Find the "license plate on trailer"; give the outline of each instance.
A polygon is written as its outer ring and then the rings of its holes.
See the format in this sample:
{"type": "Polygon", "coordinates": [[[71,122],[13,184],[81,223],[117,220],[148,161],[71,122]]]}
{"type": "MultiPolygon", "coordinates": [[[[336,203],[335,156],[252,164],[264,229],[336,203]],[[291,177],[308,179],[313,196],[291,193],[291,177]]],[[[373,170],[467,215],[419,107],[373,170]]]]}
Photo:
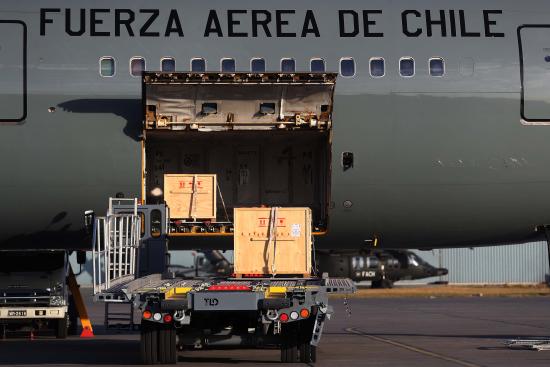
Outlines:
{"type": "Polygon", "coordinates": [[[25,310],[9,310],[8,313],[8,317],[26,317],[27,315],[27,311],[25,310]]]}

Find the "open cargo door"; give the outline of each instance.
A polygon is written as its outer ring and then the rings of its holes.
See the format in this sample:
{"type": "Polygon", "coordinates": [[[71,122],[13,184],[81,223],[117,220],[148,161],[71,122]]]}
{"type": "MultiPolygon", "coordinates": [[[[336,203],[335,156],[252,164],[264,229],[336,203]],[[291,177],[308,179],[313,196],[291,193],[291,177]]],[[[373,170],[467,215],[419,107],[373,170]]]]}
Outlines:
{"type": "Polygon", "coordinates": [[[216,175],[215,195],[191,195],[194,206],[197,197],[214,201],[216,218],[202,218],[207,225],[199,225],[201,218],[171,217],[171,234],[193,235],[212,232],[231,233],[233,208],[259,206],[310,207],[313,214],[314,232],[321,233],[327,229],[330,188],[331,134],[334,87],[337,75],[332,73],[295,73],[291,74],[271,73],[256,74],[242,73],[221,74],[217,73],[168,73],[146,72],[143,77],[144,127],[144,170],[143,195],[147,204],[161,203],[175,195],[166,195],[166,190],[172,190],[174,177],[169,188],[164,175],[183,175],[179,189],[201,193],[201,175],[216,175]],[[193,179],[183,179],[186,175],[193,175],[193,179]]]}
{"type": "Polygon", "coordinates": [[[182,73],[145,73],[143,78],[146,107],[146,129],[195,130],[209,131],[216,130],[221,131],[245,129],[274,129],[305,128],[330,129],[334,85],[336,74],[204,74],[182,73]]]}

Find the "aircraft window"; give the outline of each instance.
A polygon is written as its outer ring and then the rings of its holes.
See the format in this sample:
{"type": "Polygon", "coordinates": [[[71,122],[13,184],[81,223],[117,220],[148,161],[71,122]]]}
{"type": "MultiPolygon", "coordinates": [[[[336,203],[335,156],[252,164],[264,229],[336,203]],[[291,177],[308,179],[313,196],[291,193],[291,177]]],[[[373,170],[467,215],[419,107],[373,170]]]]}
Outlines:
{"type": "Polygon", "coordinates": [[[231,58],[225,58],[221,60],[221,71],[224,72],[235,72],[236,68],[236,66],[235,59],[231,58]]]}
{"type": "Polygon", "coordinates": [[[323,59],[317,58],[315,59],[311,59],[310,62],[310,71],[313,72],[325,72],[325,62],[323,59]]]}
{"type": "Polygon", "coordinates": [[[411,265],[417,267],[419,266],[419,263],[414,255],[415,254],[410,254],[409,257],[409,265],[411,265]]]}
{"type": "Polygon", "coordinates": [[[283,58],[285,59],[281,59],[281,71],[287,73],[291,73],[295,72],[296,67],[295,62],[295,60],[290,58],[283,58]]]}
{"type": "Polygon", "coordinates": [[[145,69],[145,59],[142,57],[134,57],[130,59],[130,74],[135,77],[140,77],[145,69]]]}
{"type": "Polygon", "coordinates": [[[362,256],[355,256],[353,257],[352,258],[352,269],[355,270],[360,270],[364,269],[365,265],[365,258],[362,256]]]}
{"type": "Polygon", "coordinates": [[[145,234],[145,214],[142,212],[138,212],[138,214],[140,218],[140,238],[142,238],[145,234]]]}
{"type": "Polygon", "coordinates": [[[100,75],[103,77],[113,77],[115,74],[115,61],[113,57],[104,57],[100,58],[100,75]]]}
{"type": "Polygon", "coordinates": [[[389,258],[386,263],[388,267],[392,267],[397,268],[399,267],[399,262],[398,260],[394,258],[389,258]]]}
{"type": "Polygon", "coordinates": [[[176,68],[176,62],[174,58],[171,57],[161,58],[161,71],[166,72],[175,72],[176,68]]]}
{"type": "Polygon", "coordinates": [[[414,256],[415,260],[418,264],[425,265],[430,265],[427,262],[417,255],[413,253],[412,255],[414,256]]]}
{"type": "Polygon", "coordinates": [[[429,60],[430,74],[430,75],[436,77],[440,77],[444,76],[445,72],[445,67],[444,60],[441,58],[432,58],[429,60]]]}
{"type": "Polygon", "coordinates": [[[155,209],[151,211],[150,216],[150,233],[152,237],[158,237],[161,235],[162,225],[162,216],[160,210],[156,209],[155,209]]]}
{"type": "Polygon", "coordinates": [[[370,61],[370,75],[373,77],[381,77],[385,76],[385,60],[382,58],[372,58],[370,61]]]}
{"type": "Polygon", "coordinates": [[[380,260],[375,256],[369,256],[371,257],[367,257],[367,268],[375,268],[379,266],[380,262],[380,260]]]}
{"type": "Polygon", "coordinates": [[[205,59],[201,58],[195,58],[191,60],[191,71],[194,72],[205,72],[206,70],[206,63],[205,59]]]}
{"type": "Polygon", "coordinates": [[[400,65],[399,63],[400,71],[400,75],[404,77],[413,77],[415,73],[415,62],[413,58],[409,57],[405,57],[400,59],[400,65]]]}
{"type": "Polygon", "coordinates": [[[340,61],[340,74],[345,77],[353,77],[355,74],[355,63],[353,58],[342,58],[340,61]]]}
{"type": "Polygon", "coordinates": [[[255,58],[251,60],[251,71],[255,73],[262,73],[266,71],[266,64],[265,59],[261,58],[255,58]]]}

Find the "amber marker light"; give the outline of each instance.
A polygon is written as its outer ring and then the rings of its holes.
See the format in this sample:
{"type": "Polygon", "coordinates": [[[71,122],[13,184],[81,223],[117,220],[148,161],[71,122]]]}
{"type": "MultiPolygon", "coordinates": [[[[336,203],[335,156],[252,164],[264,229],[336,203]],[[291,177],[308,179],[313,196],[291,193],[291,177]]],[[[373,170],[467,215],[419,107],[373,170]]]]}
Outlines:
{"type": "Polygon", "coordinates": [[[151,311],[147,310],[143,311],[142,315],[143,319],[151,319],[152,315],[151,311]]]}

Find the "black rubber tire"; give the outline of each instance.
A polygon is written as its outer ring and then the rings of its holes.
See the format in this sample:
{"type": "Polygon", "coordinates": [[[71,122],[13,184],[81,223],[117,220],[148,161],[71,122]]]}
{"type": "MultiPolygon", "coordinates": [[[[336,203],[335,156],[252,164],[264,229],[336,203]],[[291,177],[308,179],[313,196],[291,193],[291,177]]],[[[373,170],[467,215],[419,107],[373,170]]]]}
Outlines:
{"type": "Polygon", "coordinates": [[[387,279],[383,279],[381,283],[381,288],[385,289],[389,289],[393,288],[393,282],[391,280],[387,279]]]}
{"type": "Polygon", "coordinates": [[[68,315],[64,315],[66,316],[62,318],[54,321],[55,323],[55,335],[57,339],[66,339],[68,335],[68,324],[67,326],[68,320],[68,315]]]}
{"type": "Polygon", "coordinates": [[[176,331],[173,325],[163,325],[159,330],[159,362],[162,364],[173,364],[177,363],[176,337],[176,331]]]}
{"type": "Polygon", "coordinates": [[[317,358],[316,357],[317,347],[312,345],[308,342],[304,342],[306,343],[302,343],[299,347],[300,353],[300,362],[305,363],[315,363],[317,358]]]}
{"type": "Polygon", "coordinates": [[[74,299],[72,295],[69,296],[68,311],[68,334],[71,335],[77,335],[78,325],[78,317],[76,307],[74,301],[74,299]]]}
{"type": "Polygon", "coordinates": [[[297,336],[295,330],[288,327],[285,331],[283,328],[283,340],[281,346],[281,363],[294,363],[298,362],[299,358],[298,349],[297,336]]]}
{"type": "Polygon", "coordinates": [[[146,365],[158,364],[158,341],[159,337],[158,326],[151,322],[146,321],[142,321],[141,326],[140,351],[142,363],[146,365]]]}

